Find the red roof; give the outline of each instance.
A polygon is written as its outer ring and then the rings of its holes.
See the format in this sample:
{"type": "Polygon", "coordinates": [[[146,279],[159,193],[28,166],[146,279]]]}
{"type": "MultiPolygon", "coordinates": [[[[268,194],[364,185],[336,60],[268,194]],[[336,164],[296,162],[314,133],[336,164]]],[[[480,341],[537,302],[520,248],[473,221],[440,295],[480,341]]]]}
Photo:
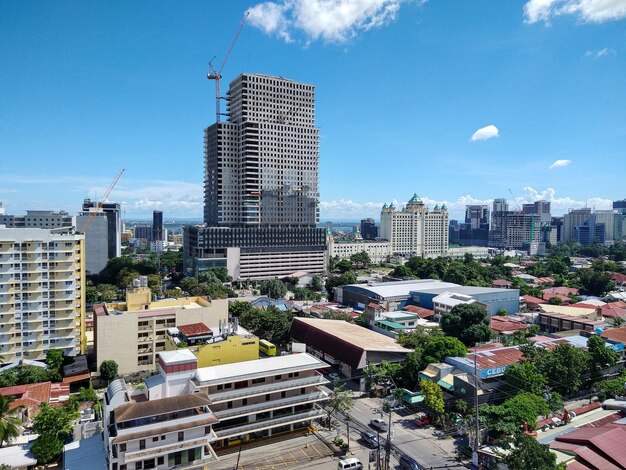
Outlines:
{"type": "Polygon", "coordinates": [[[411,313],[417,314],[421,319],[428,318],[434,316],[434,311],[432,310],[417,306],[410,305],[406,305],[408,306],[403,307],[403,310],[411,313]]]}
{"type": "Polygon", "coordinates": [[[43,403],[50,403],[51,386],[51,382],[39,383],[0,388],[0,395],[7,396],[11,396],[16,398],[9,404],[9,410],[19,407],[36,407],[43,403]]]}
{"type": "Polygon", "coordinates": [[[575,288],[563,287],[553,287],[546,289],[542,290],[543,296],[544,299],[548,299],[555,296],[555,294],[566,296],[571,295],[579,295],[579,290],[575,288]]]}
{"type": "Polygon", "coordinates": [[[576,456],[576,460],[593,469],[604,470],[621,469],[626,468],[626,447],[623,442],[626,442],[626,426],[606,426],[598,428],[580,428],[573,431],[556,437],[555,441],[550,444],[550,448],[557,450],[561,449],[573,452],[576,456]]]}
{"type": "Polygon", "coordinates": [[[495,331],[502,333],[507,332],[513,332],[527,329],[527,325],[524,323],[519,321],[508,319],[505,317],[501,317],[495,316],[491,318],[490,324],[490,328],[495,331]]]}
{"type": "Polygon", "coordinates": [[[177,327],[180,332],[186,337],[189,338],[195,336],[201,336],[211,334],[212,330],[203,323],[192,323],[194,324],[182,325],[177,327]]]}
{"type": "MultiPolygon", "coordinates": [[[[477,369],[489,369],[498,367],[509,366],[522,360],[523,353],[516,347],[504,347],[506,348],[494,349],[487,351],[478,352],[476,356],[477,369]]],[[[474,361],[474,353],[467,354],[467,356],[470,361],[474,361]]]]}
{"type": "Polygon", "coordinates": [[[603,339],[608,339],[620,342],[626,344],[626,327],[621,327],[619,328],[610,328],[603,331],[601,335],[603,339]]]}
{"type": "Polygon", "coordinates": [[[600,312],[603,317],[610,318],[622,318],[626,317],[626,309],[616,306],[612,302],[603,306],[599,307],[600,312]]]}
{"type": "Polygon", "coordinates": [[[492,281],[492,286],[497,287],[508,287],[512,286],[512,282],[505,279],[497,279],[492,281]]]}
{"type": "Polygon", "coordinates": [[[618,284],[622,284],[626,283],[626,276],[625,274],[617,273],[613,272],[615,273],[611,273],[612,280],[616,282],[618,284]]]}
{"type": "Polygon", "coordinates": [[[529,295],[525,295],[521,297],[523,302],[527,303],[538,304],[544,304],[545,302],[545,300],[535,297],[529,295]]]}

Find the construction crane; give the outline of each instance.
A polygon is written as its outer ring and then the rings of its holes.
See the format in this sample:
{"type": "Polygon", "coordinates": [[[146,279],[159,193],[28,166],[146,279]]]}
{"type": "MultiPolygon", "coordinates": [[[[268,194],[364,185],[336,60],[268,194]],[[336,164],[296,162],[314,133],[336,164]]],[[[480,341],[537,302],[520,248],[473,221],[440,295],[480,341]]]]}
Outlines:
{"type": "Polygon", "coordinates": [[[515,197],[514,196],[510,188],[508,188],[508,190],[516,204],[519,211],[522,212],[522,209],[519,203],[515,197]]]}
{"type": "Polygon", "coordinates": [[[222,77],[222,71],[242,30],[246,22],[250,12],[246,12],[243,17],[227,51],[219,70],[215,70],[211,60],[209,63],[210,72],[206,75],[209,80],[215,80],[216,96],[216,122],[220,122],[220,118],[221,114],[220,109],[220,80],[222,77]]]}
{"type": "Polygon", "coordinates": [[[121,169],[118,173],[105,192],[103,196],[96,206],[95,210],[91,213],[89,217],[83,226],[81,231],[84,233],[88,230],[90,226],[100,212],[107,198],[125,171],[125,169],[121,169]]]}

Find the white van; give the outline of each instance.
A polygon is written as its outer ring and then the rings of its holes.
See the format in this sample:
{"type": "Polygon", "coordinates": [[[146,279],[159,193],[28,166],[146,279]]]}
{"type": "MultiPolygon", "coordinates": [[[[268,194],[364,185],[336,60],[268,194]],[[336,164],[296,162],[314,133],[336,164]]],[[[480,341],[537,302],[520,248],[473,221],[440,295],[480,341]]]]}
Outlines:
{"type": "Polygon", "coordinates": [[[338,462],[337,469],[340,470],[359,470],[363,469],[363,464],[356,458],[348,458],[350,459],[341,460],[338,462]]]}

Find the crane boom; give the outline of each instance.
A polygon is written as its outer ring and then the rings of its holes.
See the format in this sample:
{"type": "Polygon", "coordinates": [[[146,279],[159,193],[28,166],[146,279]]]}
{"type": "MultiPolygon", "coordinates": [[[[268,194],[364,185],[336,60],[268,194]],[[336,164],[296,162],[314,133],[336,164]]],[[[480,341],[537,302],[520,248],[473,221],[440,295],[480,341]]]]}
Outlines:
{"type": "Polygon", "coordinates": [[[221,96],[220,95],[220,81],[222,77],[222,71],[227,62],[237,40],[245,24],[250,12],[246,12],[243,17],[235,34],[225,55],[219,70],[215,70],[212,63],[212,59],[209,63],[210,72],[206,75],[209,80],[215,80],[216,92],[216,122],[220,122],[220,118],[221,114],[220,109],[221,108],[220,103],[221,96]]]}
{"type": "Polygon", "coordinates": [[[125,171],[125,169],[121,169],[118,173],[105,192],[103,196],[97,205],[95,210],[91,214],[83,226],[81,231],[84,233],[87,231],[97,215],[101,210],[107,198],[110,194],[122,175],[125,171]]]}

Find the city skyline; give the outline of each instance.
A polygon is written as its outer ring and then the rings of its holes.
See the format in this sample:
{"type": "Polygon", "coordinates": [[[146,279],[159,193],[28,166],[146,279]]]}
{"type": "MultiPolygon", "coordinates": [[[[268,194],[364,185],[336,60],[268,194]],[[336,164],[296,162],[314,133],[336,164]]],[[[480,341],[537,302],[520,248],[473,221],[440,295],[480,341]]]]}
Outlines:
{"type": "Polygon", "coordinates": [[[626,7],[618,2],[602,11],[594,0],[584,10],[568,0],[553,2],[522,1],[454,5],[450,2],[405,2],[389,1],[353,3],[332,21],[306,8],[312,3],[252,2],[211,4],[191,3],[173,9],[170,5],[139,3],[123,10],[93,3],[50,5],[42,3],[6,4],[0,22],[0,53],[5,60],[0,82],[5,92],[0,109],[0,157],[5,177],[0,185],[0,198],[10,215],[38,209],[63,210],[78,214],[83,198],[99,199],[118,170],[128,168],[108,200],[121,203],[124,219],[148,217],[154,209],[163,210],[165,218],[202,218],[202,133],[214,120],[214,85],[206,80],[207,64],[214,54],[219,65],[246,9],[251,13],[223,73],[222,88],[242,72],[272,74],[316,85],[316,126],[320,128],[320,220],[356,220],[367,217],[379,218],[383,203],[405,204],[415,191],[427,205],[447,204],[451,219],[461,219],[466,204],[489,204],[494,198],[505,197],[512,207],[540,199],[551,201],[554,215],[582,207],[609,209],[611,201],[624,198],[618,177],[625,172],[623,121],[626,101],[621,85],[626,77],[623,44],[626,7]]]}

